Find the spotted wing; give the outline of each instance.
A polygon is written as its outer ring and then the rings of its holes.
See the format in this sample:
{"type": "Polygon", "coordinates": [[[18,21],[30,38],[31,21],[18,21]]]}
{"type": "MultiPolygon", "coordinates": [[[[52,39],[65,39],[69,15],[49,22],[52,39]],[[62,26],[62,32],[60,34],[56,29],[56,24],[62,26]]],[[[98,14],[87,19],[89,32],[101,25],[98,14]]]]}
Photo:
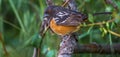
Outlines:
{"type": "Polygon", "coordinates": [[[56,13],[55,13],[54,17],[53,17],[58,25],[71,26],[76,26],[80,25],[80,23],[84,21],[86,18],[87,20],[87,16],[79,12],[74,11],[67,9],[64,8],[64,9],[61,10],[62,9],[58,9],[59,11],[56,13]]]}

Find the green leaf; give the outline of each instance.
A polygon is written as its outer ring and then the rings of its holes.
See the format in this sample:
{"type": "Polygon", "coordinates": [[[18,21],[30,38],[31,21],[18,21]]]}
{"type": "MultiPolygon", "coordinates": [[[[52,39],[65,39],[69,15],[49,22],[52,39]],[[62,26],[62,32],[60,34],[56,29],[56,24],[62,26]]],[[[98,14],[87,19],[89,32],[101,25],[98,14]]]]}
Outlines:
{"type": "Polygon", "coordinates": [[[92,14],[88,14],[88,20],[92,23],[94,23],[94,18],[92,14]]]}
{"type": "Polygon", "coordinates": [[[109,23],[107,21],[106,26],[108,30],[110,27],[109,23]]]}

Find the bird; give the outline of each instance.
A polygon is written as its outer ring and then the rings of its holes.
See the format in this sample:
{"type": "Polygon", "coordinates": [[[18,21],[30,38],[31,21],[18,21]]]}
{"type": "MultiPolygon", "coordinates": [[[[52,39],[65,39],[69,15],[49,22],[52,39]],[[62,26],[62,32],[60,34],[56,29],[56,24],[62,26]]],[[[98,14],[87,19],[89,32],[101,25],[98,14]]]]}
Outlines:
{"type": "Polygon", "coordinates": [[[46,31],[50,28],[50,30],[54,32],[56,34],[62,36],[76,32],[80,29],[80,24],[86,20],[87,20],[88,16],[87,15],[80,12],[68,9],[60,6],[52,5],[53,6],[48,6],[45,10],[44,12],[43,21],[41,25],[40,34],[43,35],[44,35],[46,31]]]}

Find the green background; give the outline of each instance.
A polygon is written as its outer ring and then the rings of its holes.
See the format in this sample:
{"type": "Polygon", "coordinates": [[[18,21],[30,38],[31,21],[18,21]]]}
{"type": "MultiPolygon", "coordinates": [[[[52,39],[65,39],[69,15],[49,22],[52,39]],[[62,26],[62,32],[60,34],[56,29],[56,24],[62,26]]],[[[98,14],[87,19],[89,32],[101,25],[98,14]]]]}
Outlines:
{"type": "MultiPolygon", "coordinates": [[[[43,19],[43,14],[45,7],[46,9],[46,4],[45,0],[0,0],[0,57],[32,57],[34,47],[39,47],[40,45],[41,37],[39,37],[39,31],[41,22],[43,19]],[[6,52],[5,50],[6,48],[6,52]]],[[[106,4],[104,0],[76,0],[78,11],[85,13],[89,15],[88,21],[86,21],[78,32],[78,39],[80,44],[87,44],[95,42],[99,44],[106,44],[111,45],[115,43],[119,43],[120,41],[120,37],[117,36],[108,32],[108,30],[110,30],[120,35],[120,0],[113,0],[114,4],[115,4],[118,6],[118,10],[117,10],[110,4],[106,4]],[[114,18],[115,20],[115,21],[108,23],[107,22],[104,24],[102,25],[88,26],[86,25],[91,24],[99,22],[104,22],[111,19],[114,18]],[[109,15],[104,15],[92,16],[92,13],[96,13],[97,12],[113,12],[113,14],[109,15]]],[[[46,34],[44,41],[43,39],[42,48],[40,49],[41,55],[40,53],[40,57],[56,57],[59,49],[59,44],[61,39],[55,34],[48,31],[46,34]]],[[[119,54],[99,54],[85,53],[83,54],[76,54],[72,56],[74,57],[119,57],[119,54]]],[[[62,0],[53,0],[55,4],[60,6],[64,3],[63,2],[62,0]]]]}

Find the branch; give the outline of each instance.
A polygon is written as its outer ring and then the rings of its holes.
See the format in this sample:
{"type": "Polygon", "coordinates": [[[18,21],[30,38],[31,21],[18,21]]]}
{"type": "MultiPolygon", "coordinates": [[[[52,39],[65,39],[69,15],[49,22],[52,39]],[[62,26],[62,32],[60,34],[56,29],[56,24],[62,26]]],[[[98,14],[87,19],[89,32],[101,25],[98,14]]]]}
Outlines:
{"type": "MultiPolygon", "coordinates": [[[[42,35],[40,32],[40,35],[39,35],[41,39],[40,44],[40,48],[34,48],[33,55],[33,57],[40,57],[41,53],[40,52],[42,47],[42,43],[44,39],[45,34],[49,27],[47,27],[45,31],[43,31],[42,35]]],[[[47,7],[48,6],[54,5],[55,4],[51,1],[53,0],[46,0],[47,7]]]]}
{"type": "Polygon", "coordinates": [[[82,26],[90,26],[99,25],[103,25],[104,24],[113,22],[115,19],[115,18],[112,19],[107,21],[94,23],[85,25],[79,25],[82,26]]]}
{"type": "Polygon", "coordinates": [[[8,50],[6,49],[4,41],[2,37],[3,37],[1,31],[0,33],[0,41],[2,44],[2,46],[5,56],[8,56],[10,54],[6,51],[8,50]]]}
{"type": "MultiPolygon", "coordinates": [[[[71,57],[76,47],[77,45],[78,47],[78,44],[76,40],[77,38],[75,34],[70,34],[68,35],[62,36],[62,40],[60,44],[60,48],[58,53],[58,57],[71,57]]],[[[71,0],[67,1],[69,0],[63,0],[67,2],[65,3],[68,3],[69,9],[76,11],[77,11],[77,9],[76,5],[75,0],[71,0]]],[[[64,7],[64,4],[63,5],[64,7]]]]}
{"type": "MultiPolygon", "coordinates": [[[[114,21],[116,19],[114,18],[112,19],[107,21],[94,23],[93,24],[81,25],[79,26],[85,26],[83,27],[88,26],[89,26],[102,25],[108,23],[110,23],[114,21]]],[[[120,37],[120,34],[117,33],[110,30],[104,29],[113,35],[118,36],[116,37],[120,37]]]]}
{"type": "Polygon", "coordinates": [[[63,4],[62,6],[65,6],[66,4],[68,4],[68,9],[72,10],[77,11],[77,6],[76,6],[76,3],[75,0],[62,0],[65,1],[66,3],[63,4]],[[65,5],[64,5],[65,4],[65,5]]]}
{"type": "Polygon", "coordinates": [[[76,48],[76,46],[78,46],[76,39],[76,36],[72,34],[70,35],[66,35],[62,37],[62,42],[60,43],[60,47],[58,55],[58,57],[71,57],[74,52],[74,51],[76,48]]]}
{"type": "Polygon", "coordinates": [[[33,56],[31,57],[37,57],[38,52],[37,54],[37,48],[34,48],[33,52],[33,56]]]}
{"type": "Polygon", "coordinates": [[[62,6],[62,7],[66,6],[66,4],[71,0],[65,0],[65,2],[62,6]]]}
{"type": "Polygon", "coordinates": [[[113,44],[112,47],[110,45],[106,45],[102,44],[103,45],[97,44],[86,44],[82,45],[76,46],[77,47],[74,52],[74,53],[78,53],[76,54],[81,53],[93,53],[106,54],[120,54],[120,44],[113,44]]]}
{"type": "Polygon", "coordinates": [[[105,15],[106,14],[112,14],[112,12],[101,12],[99,13],[93,13],[93,16],[95,16],[103,14],[105,15]]]}
{"type": "Polygon", "coordinates": [[[113,35],[118,36],[116,37],[120,37],[120,34],[119,34],[108,29],[109,30],[105,29],[107,31],[113,35]]]}

